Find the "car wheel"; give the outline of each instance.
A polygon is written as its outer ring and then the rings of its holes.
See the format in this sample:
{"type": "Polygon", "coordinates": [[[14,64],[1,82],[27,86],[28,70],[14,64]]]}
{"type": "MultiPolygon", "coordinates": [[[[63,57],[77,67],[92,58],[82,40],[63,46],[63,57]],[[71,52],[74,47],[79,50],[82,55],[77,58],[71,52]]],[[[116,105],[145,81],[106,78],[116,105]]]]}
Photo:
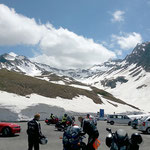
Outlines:
{"type": "Polygon", "coordinates": [[[128,126],[131,126],[131,120],[128,124],[128,126]]]}
{"type": "Polygon", "coordinates": [[[114,121],[110,121],[110,124],[113,125],[114,125],[114,121]]]}
{"type": "Polygon", "coordinates": [[[9,127],[5,127],[2,131],[2,135],[5,136],[10,136],[11,134],[11,129],[9,127]]]}
{"type": "Polygon", "coordinates": [[[147,128],[146,132],[149,134],[150,134],[150,128],[147,128]]]}

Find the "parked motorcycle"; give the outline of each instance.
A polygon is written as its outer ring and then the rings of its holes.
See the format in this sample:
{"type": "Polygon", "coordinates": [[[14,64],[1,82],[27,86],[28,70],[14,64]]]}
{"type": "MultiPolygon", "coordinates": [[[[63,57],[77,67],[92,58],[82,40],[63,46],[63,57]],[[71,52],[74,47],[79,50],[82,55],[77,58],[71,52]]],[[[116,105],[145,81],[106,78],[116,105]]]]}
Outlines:
{"type": "Polygon", "coordinates": [[[59,121],[58,118],[51,119],[47,119],[46,117],[45,122],[47,125],[59,123],[57,122],[59,121]]]}
{"type": "Polygon", "coordinates": [[[69,126],[64,132],[62,140],[63,138],[63,150],[86,150],[86,145],[83,141],[83,140],[85,137],[81,132],[81,128],[79,126],[75,125],[76,126],[69,126]]]}
{"type": "Polygon", "coordinates": [[[58,131],[62,131],[66,130],[68,126],[72,125],[72,122],[70,121],[66,121],[66,123],[65,124],[60,121],[56,123],[55,127],[58,131]]]}
{"type": "Polygon", "coordinates": [[[106,136],[106,141],[105,141],[107,146],[111,149],[109,150],[139,150],[139,144],[141,144],[143,140],[141,135],[138,133],[134,133],[130,136],[132,137],[130,139],[126,131],[122,129],[117,130],[115,133],[112,132],[110,128],[106,128],[106,129],[109,133],[107,137],[106,136]]]}
{"type": "Polygon", "coordinates": [[[131,125],[133,129],[137,129],[138,125],[138,119],[134,119],[131,123],[131,125]]]}

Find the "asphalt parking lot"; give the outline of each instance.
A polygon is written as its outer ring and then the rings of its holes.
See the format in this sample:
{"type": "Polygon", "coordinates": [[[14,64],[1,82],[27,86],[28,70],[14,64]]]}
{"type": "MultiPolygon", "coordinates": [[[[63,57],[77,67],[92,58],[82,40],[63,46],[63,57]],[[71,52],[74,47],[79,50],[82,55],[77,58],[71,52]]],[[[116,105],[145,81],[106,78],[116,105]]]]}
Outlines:
{"type": "MultiPolygon", "coordinates": [[[[21,123],[17,123],[21,126],[22,130],[21,133],[12,137],[0,137],[0,150],[27,150],[27,135],[26,133],[27,123],[25,122],[21,123]]],[[[40,145],[40,149],[43,150],[62,150],[62,142],[59,138],[61,135],[62,137],[63,132],[57,131],[55,129],[54,125],[46,125],[44,121],[41,121],[41,125],[43,134],[48,138],[48,144],[46,145],[40,145]]],[[[97,125],[100,134],[99,139],[101,141],[101,145],[99,149],[105,150],[109,150],[109,149],[105,144],[105,139],[108,133],[107,134],[106,128],[108,127],[112,129],[112,131],[115,131],[120,128],[126,130],[130,136],[133,132],[137,132],[137,130],[133,129],[129,126],[111,125],[108,124],[104,121],[98,121],[98,127],[97,125]]],[[[143,138],[144,142],[141,144],[140,149],[141,150],[150,150],[150,135],[145,134],[141,134],[143,138]]],[[[87,138],[83,141],[87,142],[87,138]]],[[[78,121],[77,124],[79,124],[78,121]]]]}

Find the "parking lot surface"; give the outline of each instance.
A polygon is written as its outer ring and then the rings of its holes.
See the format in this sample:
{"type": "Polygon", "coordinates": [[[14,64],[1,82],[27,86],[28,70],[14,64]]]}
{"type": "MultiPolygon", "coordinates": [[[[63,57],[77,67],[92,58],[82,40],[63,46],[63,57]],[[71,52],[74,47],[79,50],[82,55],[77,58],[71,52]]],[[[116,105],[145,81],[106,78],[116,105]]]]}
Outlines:
{"type": "MultiPolygon", "coordinates": [[[[18,123],[21,127],[22,130],[20,134],[18,134],[12,137],[0,137],[0,150],[25,150],[29,149],[27,147],[28,144],[26,131],[27,127],[27,122],[22,122],[24,123],[18,123]]],[[[41,121],[42,132],[48,139],[48,143],[45,145],[40,145],[40,150],[63,150],[62,140],[59,139],[59,137],[63,135],[63,132],[57,131],[56,130],[54,125],[46,125],[44,121],[41,121]]],[[[114,125],[110,125],[105,122],[107,121],[98,121],[98,125],[97,126],[100,134],[99,139],[101,141],[101,145],[99,149],[104,150],[109,150],[109,149],[105,144],[105,139],[108,133],[106,130],[106,128],[111,128],[113,132],[117,130],[118,129],[123,129],[127,131],[129,135],[129,137],[132,133],[136,132],[140,132],[136,130],[131,128],[130,126],[124,125],[120,125],[118,124],[114,125]]],[[[143,138],[144,142],[140,145],[140,150],[150,150],[150,135],[146,134],[141,134],[143,138]]],[[[87,142],[87,138],[83,141],[87,142]]],[[[75,122],[78,124],[79,126],[79,122],[75,122]]],[[[86,137],[88,137],[87,134],[86,137]]]]}

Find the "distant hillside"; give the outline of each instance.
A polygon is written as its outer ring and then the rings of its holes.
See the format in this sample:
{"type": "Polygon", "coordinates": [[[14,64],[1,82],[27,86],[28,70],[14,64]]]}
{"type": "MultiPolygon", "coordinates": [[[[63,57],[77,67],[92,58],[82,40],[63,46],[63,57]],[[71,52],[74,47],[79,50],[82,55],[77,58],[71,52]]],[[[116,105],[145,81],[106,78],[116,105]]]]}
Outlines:
{"type": "Polygon", "coordinates": [[[109,93],[99,89],[92,87],[91,86],[92,91],[79,88],[77,88],[65,85],[61,85],[48,82],[49,81],[42,80],[32,77],[24,75],[11,71],[9,71],[5,69],[1,69],[0,72],[0,90],[2,91],[6,91],[10,93],[16,93],[16,94],[24,96],[34,93],[47,97],[52,98],[60,97],[66,99],[72,99],[81,95],[85,96],[93,100],[95,103],[99,104],[103,103],[98,95],[98,94],[109,100],[122,104],[125,104],[134,108],[136,108],[135,106],[129,105],[123,101],[114,97],[109,93]]]}

